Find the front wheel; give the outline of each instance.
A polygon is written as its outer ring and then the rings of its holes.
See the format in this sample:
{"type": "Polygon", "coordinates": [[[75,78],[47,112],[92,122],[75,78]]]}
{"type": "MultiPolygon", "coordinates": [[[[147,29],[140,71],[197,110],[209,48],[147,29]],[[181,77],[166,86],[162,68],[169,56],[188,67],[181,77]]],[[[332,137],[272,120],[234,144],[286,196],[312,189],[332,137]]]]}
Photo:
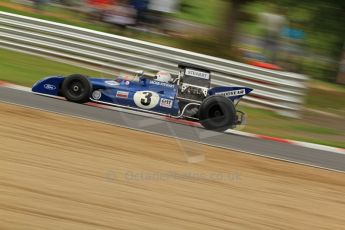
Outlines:
{"type": "Polygon", "coordinates": [[[230,128],[234,127],[236,120],[236,110],[232,101],[224,96],[212,95],[214,96],[207,97],[202,103],[199,109],[199,115],[200,123],[207,129],[222,132],[230,128]]]}
{"type": "Polygon", "coordinates": [[[67,100],[78,103],[83,103],[88,102],[92,91],[92,86],[88,78],[82,75],[78,74],[74,74],[65,78],[62,84],[61,91],[63,95],[67,100]]]}

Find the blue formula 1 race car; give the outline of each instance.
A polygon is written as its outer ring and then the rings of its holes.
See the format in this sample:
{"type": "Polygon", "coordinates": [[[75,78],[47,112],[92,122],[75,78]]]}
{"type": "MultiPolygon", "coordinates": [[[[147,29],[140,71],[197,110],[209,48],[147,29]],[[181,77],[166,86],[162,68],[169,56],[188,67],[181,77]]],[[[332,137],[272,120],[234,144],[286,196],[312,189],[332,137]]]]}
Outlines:
{"type": "Polygon", "coordinates": [[[181,63],[179,66],[179,72],[178,76],[173,78],[168,72],[162,71],[158,72],[154,78],[145,77],[143,72],[137,74],[134,78],[130,80],[120,77],[116,79],[94,78],[85,76],[78,74],[74,74],[67,77],[59,76],[48,77],[36,82],[32,88],[33,92],[44,95],[63,96],[69,101],[80,103],[85,103],[90,101],[110,105],[157,114],[182,119],[195,120],[200,122],[202,126],[209,130],[224,131],[242,123],[244,119],[244,113],[236,110],[236,105],[243,96],[251,92],[252,89],[244,87],[230,87],[224,86],[211,88],[211,72],[205,68],[191,64],[181,63]]]}

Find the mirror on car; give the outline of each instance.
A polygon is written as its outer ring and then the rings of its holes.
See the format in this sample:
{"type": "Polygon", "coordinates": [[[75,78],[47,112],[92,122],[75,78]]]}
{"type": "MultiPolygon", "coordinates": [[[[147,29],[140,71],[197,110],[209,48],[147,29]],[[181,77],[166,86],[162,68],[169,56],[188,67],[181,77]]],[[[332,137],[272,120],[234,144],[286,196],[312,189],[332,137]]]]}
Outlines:
{"type": "Polygon", "coordinates": [[[140,70],[136,71],[135,77],[140,77],[144,76],[144,70],[140,70]]]}

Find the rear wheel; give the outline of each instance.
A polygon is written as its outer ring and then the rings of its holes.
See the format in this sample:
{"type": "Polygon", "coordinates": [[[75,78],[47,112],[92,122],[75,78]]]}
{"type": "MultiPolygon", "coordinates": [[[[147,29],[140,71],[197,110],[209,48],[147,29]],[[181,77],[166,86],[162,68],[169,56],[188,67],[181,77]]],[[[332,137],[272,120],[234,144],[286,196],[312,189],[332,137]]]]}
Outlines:
{"type": "Polygon", "coordinates": [[[67,100],[78,103],[83,103],[88,102],[92,91],[92,86],[90,82],[87,77],[84,76],[79,74],[74,74],[65,78],[62,84],[61,90],[63,95],[67,100]]]}
{"type": "Polygon", "coordinates": [[[234,127],[236,119],[236,111],[234,106],[231,100],[223,96],[214,95],[205,99],[202,103],[199,110],[199,115],[200,123],[207,129],[221,132],[234,127]]]}

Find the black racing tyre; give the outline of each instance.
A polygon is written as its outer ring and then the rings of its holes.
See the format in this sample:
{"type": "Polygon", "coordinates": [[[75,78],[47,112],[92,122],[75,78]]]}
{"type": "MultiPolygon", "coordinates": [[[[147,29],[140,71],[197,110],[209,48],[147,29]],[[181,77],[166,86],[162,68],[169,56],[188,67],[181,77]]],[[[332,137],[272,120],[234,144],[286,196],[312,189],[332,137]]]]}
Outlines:
{"type": "Polygon", "coordinates": [[[232,101],[226,97],[217,95],[213,95],[206,98],[202,103],[199,109],[199,115],[200,123],[207,129],[222,132],[230,128],[234,128],[236,117],[236,110],[232,101]]]}
{"type": "Polygon", "coordinates": [[[67,100],[78,103],[83,103],[88,102],[92,91],[92,86],[88,78],[82,75],[78,74],[74,74],[65,78],[62,84],[61,90],[62,94],[67,100]]]}

